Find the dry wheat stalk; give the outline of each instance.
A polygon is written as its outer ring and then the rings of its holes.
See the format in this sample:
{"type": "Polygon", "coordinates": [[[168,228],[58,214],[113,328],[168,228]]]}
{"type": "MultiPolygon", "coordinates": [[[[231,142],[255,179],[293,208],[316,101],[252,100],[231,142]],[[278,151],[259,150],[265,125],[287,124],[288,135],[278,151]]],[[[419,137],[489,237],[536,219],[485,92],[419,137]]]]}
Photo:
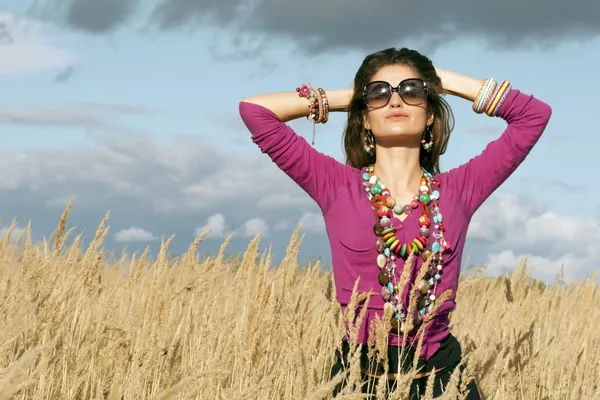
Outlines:
{"type": "MultiPolygon", "coordinates": [[[[240,257],[224,256],[229,237],[215,259],[198,260],[197,249],[202,247],[203,235],[195,239],[182,257],[168,258],[169,240],[162,244],[157,259],[150,259],[148,250],[139,255],[109,259],[101,247],[108,230],[108,214],[100,224],[88,249],[80,249],[81,235],[68,242],[68,205],[56,227],[54,242],[31,243],[30,225],[14,239],[15,221],[0,242],[0,399],[136,399],[161,398],[195,399],[218,398],[237,399],[330,398],[337,381],[328,379],[333,355],[344,331],[343,321],[349,323],[351,337],[356,337],[357,322],[362,318],[370,295],[357,293],[343,316],[337,304],[330,272],[322,269],[318,263],[302,268],[296,258],[303,239],[298,229],[292,236],[282,265],[272,266],[270,252],[259,252],[259,237],[249,243],[246,253],[240,257]]],[[[566,285],[559,277],[555,285],[543,285],[533,279],[526,263],[520,263],[509,277],[493,280],[476,271],[463,281],[457,295],[457,309],[452,315],[452,330],[463,346],[467,366],[459,386],[457,376],[445,396],[461,398],[467,381],[474,377],[487,399],[555,399],[600,398],[600,328],[600,291],[595,278],[566,285]]],[[[340,398],[359,398],[360,369],[356,347],[352,346],[347,389],[340,398]]],[[[370,345],[375,347],[381,362],[387,365],[387,336],[388,320],[375,321],[370,345]]],[[[406,397],[411,374],[399,378],[398,389],[390,398],[406,397]]],[[[408,276],[403,272],[399,284],[411,291],[408,276]]],[[[377,391],[381,394],[388,382],[380,381],[377,391]]],[[[438,297],[437,305],[451,294],[446,292],[438,297]]]]}

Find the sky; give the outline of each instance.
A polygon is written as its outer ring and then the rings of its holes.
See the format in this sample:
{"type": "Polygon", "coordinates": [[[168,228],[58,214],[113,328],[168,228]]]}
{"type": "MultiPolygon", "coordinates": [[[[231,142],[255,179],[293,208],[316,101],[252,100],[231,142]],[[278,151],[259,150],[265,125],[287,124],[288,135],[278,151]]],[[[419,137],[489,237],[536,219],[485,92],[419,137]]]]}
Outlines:
{"type": "MultiPolygon", "coordinates": [[[[462,264],[486,265],[489,276],[503,275],[526,259],[535,277],[551,282],[563,267],[566,281],[590,278],[599,268],[600,210],[597,199],[600,192],[592,178],[599,144],[596,104],[600,85],[594,74],[600,60],[600,4],[595,0],[573,0],[565,10],[559,1],[451,2],[381,0],[374,2],[347,0],[284,2],[269,0],[194,1],[174,0],[1,0],[0,11],[0,221],[5,229],[15,217],[21,228],[31,221],[34,241],[50,235],[70,198],[74,202],[69,222],[89,240],[104,215],[110,210],[110,233],[106,241],[107,250],[138,252],[148,246],[156,253],[162,239],[175,235],[171,251],[182,253],[198,234],[209,228],[213,231],[200,247],[201,252],[216,253],[227,235],[234,234],[229,250],[235,253],[244,251],[252,237],[261,233],[261,250],[271,249],[276,263],[282,258],[293,230],[302,222],[305,236],[300,255],[300,263],[320,258],[324,265],[330,264],[329,246],[318,207],[253,144],[238,114],[238,103],[245,97],[266,92],[290,91],[306,81],[329,90],[348,87],[365,55],[390,46],[415,48],[430,57],[436,66],[483,79],[510,80],[515,88],[551,104],[554,114],[543,136],[521,167],[499,188],[473,217],[462,264]]],[[[456,121],[447,153],[442,157],[441,170],[448,170],[468,161],[502,133],[506,122],[473,113],[467,101],[448,96],[456,121]]],[[[316,149],[344,161],[341,143],[345,114],[335,112],[328,123],[317,127],[316,149]]],[[[297,133],[310,140],[313,126],[303,119],[290,123],[297,133]]]]}

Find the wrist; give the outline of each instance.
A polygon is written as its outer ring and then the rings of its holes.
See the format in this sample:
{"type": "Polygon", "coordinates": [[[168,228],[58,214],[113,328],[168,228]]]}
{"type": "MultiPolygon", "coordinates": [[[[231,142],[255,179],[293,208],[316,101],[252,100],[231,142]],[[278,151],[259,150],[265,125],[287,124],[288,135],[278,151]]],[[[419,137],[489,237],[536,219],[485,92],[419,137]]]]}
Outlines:
{"type": "Polygon", "coordinates": [[[442,82],[442,88],[443,92],[471,101],[474,101],[478,94],[480,89],[484,82],[484,80],[478,79],[441,69],[436,68],[438,75],[442,82]]]}
{"type": "Polygon", "coordinates": [[[351,89],[339,89],[337,90],[328,90],[326,91],[329,102],[329,110],[337,112],[343,112],[347,111],[352,97],[353,93],[351,89]]]}

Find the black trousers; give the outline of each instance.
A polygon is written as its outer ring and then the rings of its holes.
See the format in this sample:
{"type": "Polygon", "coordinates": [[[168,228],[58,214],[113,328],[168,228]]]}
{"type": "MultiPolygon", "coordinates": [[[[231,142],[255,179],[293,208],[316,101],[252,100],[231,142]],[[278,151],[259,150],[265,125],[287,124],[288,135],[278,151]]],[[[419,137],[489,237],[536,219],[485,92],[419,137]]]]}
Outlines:
{"type": "MultiPolygon", "coordinates": [[[[460,363],[462,356],[460,344],[453,335],[449,335],[440,345],[440,349],[428,360],[419,359],[417,365],[421,372],[429,372],[434,368],[439,369],[445,367],[443,371],[436,373],[433,397],[439,397],[444,393],[452,374],[460,363]]],[[[390,373],[407,373],[412,367],[415,354],[415,347],[409,346],[404,349],[403,359],[399,360],[400,349],[396,346],[388,346],[388,367],[390,373]]],[[[348,356],[350,348],[349,344],[343,340],[341,352],[336,350],[336,361],[331,369],[330,379],[348,367],[348,356]]],[[[367,345],[362,345],[360,349],[361,369],[380,373],[384,371],[383,365],[374,358],[369,358],[367,345]]],[[[420,400],[425,393],[428,376],[413,380],[411,386],[409,400],[420,400]]],[[[379,379],[362,373],[362,393],[372,395],[374,400],[376,393],[376,389],[379,379]]],[[[481,396],[476,382],[472,380],[467,386],[469,393],[466,400],[480,400],[481,396]]],[[[345,378],[333,391],[334,398],[344,388],[347,383],[345,378]]],[[[394,390],[396,382],[392,380],[389,385],[388,392],[394,390]]],[[[465,369],[465,365],[460,365],[461,372],[465,369]]]]}

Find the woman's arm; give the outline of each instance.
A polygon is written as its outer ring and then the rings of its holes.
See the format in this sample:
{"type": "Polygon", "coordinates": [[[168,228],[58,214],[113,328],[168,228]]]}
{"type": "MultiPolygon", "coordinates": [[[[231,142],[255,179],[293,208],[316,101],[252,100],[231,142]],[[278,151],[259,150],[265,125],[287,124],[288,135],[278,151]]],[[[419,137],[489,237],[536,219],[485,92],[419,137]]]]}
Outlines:
{"type": "Polygon", "coordinates": [[[442,82],[444,92],[464,99],[473,102],[476,98],[480,89],[484,82],[483,80],[463,75],[450,71],[438,68],[435,69],[442,82]]]}
{"type": "MultiPolygon", "coordinates": [[[[321,153],[307,143],[305,139],[297,134],[285,122],[309,115],[309,101],[305,98],[299,97],[298,92],[283,92],[285,93],[265,94],[251,97],[240,102],[239,111],[242,119],[251,133],[252,141],[285,173],[305,191],[318,205],[324,214],[328,211],[334,199],[338,189],[348,178],[354,172],[352,168],[341,163],[331,157],[321,153]]],[[[330,111],[346,111],[353,91],[349,90],[335,90],[326,92],[330,111]]]]}
{"type": "MultiPolygon", "coordinates": [[[[243,102],[259,105],[273,112],[281,122],[288,122],[308,115],[308,107],[309,103],[307,99],[299,96],[297,92],[284,92],[280,93],[263,94],[244,99],[243,102]]],[[[330,111],[347,111],[353,92],[349,89],[343,89],[341,90],[332,90],[326,92],[328,98],[330,111]]]]}
{"type": "MultiPolygon", "coordinates": [[[[532,96],[524,94],[517,90],[512,90],[498,110],[497,116],[505,120],[509,124],[499,138],[489,143],[482,153],[461,166],[447,172],[448,180],[455,188],[461,188],[456,191],[461,198],[466,216],[470,218],[481,205],[518,167],[525,159],[543,133],[551,117],[552,111],[550,106],[532,96]]],[[[449,93],[473,102],[485,81],[438,69],[445,92],[449,93]]]]}

